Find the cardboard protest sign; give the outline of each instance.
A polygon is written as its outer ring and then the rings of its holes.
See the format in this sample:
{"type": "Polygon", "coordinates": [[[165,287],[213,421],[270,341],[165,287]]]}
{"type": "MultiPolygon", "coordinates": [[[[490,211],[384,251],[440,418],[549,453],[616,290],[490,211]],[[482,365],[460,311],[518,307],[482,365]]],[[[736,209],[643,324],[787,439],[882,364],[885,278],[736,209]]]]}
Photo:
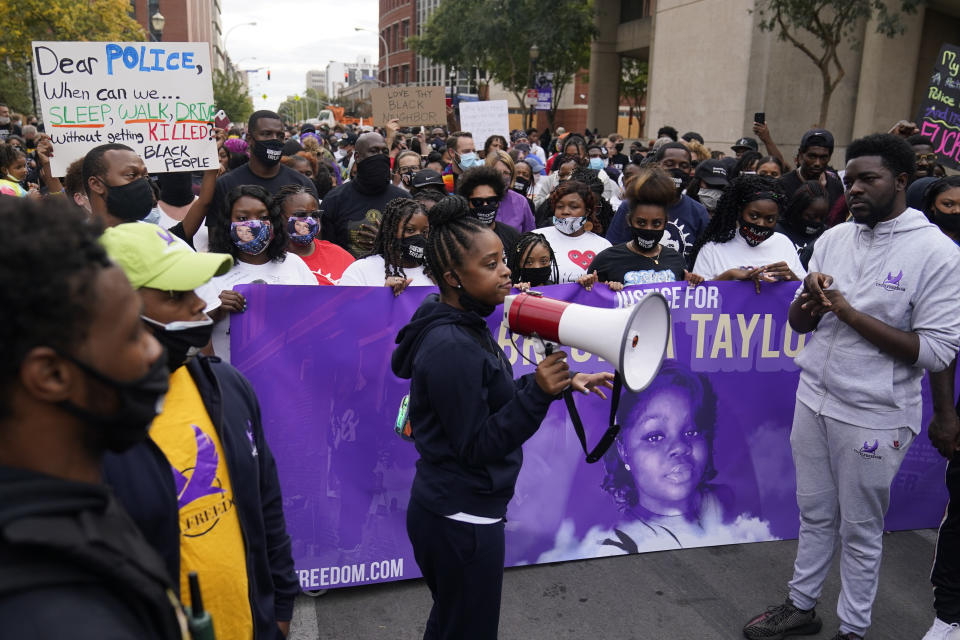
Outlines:
{"type": "Polygon", "coordinates": [[[508,106],[506,100],[495,100],[491,101],[460,102],[460,113],[461,129],[472,134],[476,147],[481,148],[488,137],[495,134],[504,136],[509,141],[509,128],[508,106]]]}
{"type": "Polygon", "coordinates": [[[151,173],[212,169],[219,165],[213,130],[214,107],[208,44],[204,43],[82,42],[33,42],[33,68],[46,130],[55,145],[51,164],[54,176],[63,176],[70,163],[86,154],[91,148],[108,143],[125,143],[140,155],[151,173]]]}
{"type": "Polygon", "coordinates": [[[385,126],[388,121],[395,118],[399,120],[399,126],[436,125],[443,124],[446,120],[445,88],[441,86],[424,86],[420,87],[393,87],[373,88],[371,92],[374,126],[385,126]]]}
{"type": "Polygon", "coordinates": [[[923,135],[933,139],[933,147],[940,163],[951,168],[960,169],[960,46],[948,44],[944,44],[940,51],[916,121],[923,135]]]}

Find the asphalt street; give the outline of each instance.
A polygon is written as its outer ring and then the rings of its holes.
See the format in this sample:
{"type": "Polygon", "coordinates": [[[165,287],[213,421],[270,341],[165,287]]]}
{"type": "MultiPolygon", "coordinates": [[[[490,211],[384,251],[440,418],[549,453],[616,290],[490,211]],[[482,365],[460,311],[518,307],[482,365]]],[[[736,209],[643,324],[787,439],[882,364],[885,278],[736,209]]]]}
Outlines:
{"type": "MultiPolygon", "coordinates": [[[[673,640],[742,639],[742,624],[768,606],[784,600],[797,542],[784,541],[690,549],[508,569],[505,574],[499,637],[503,640],[673,640]]],[[[422,579],[334,590],[320,597],[299,596],[290,635],[291,640],[420,640],[430,605],[430,594],[422,579]]],[[[937,532],[920,530],[885,534],[880,583],[868,640],[920,640],[933,620],[932,599],[929,576],[937,532]]],[[[837,633],[836,601],[839,590],[839,573],[836,560],[817,610],[825,624],[820,634],[809,638],[830,639],[837,633]]]]}

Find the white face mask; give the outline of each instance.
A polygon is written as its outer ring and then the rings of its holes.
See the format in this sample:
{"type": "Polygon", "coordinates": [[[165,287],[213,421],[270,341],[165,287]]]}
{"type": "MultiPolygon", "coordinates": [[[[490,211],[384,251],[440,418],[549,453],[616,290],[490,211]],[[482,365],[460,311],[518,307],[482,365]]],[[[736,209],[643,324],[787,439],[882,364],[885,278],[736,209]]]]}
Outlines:
{"type": "Polygon", "coordinates": [[[716,209],[719,200],[723,192],[721,189],[705,189],[701,188],[697,195],[700,201],[708,210],[713,211],[716,209]]]}
{"type": "Polygon", "coordinates": [[[566,235],[573,235],[583,228],[586,222],[586,216],[576,217],[559,218],[554,215],[553,224],[557,230],[566,235]]]}

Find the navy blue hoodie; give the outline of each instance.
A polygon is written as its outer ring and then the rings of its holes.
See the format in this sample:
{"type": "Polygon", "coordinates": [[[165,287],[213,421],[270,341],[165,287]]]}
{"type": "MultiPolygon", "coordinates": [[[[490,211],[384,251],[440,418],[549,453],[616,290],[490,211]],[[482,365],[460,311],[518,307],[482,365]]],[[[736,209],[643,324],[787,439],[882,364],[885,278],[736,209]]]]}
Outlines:
{"type": "MultiPolygon", "coordinates": [[[[197,387],[208,414],[221,440],[234,493],[234,500],[243,536],[255,640],[283,638],[275,622],[291,620],[294,599],[299,590],[282,508],[282,499],[276,464],[263,432],[258,400],[252,386],[235,368],[217,358],[198,356],[186,365],[197,387]]],[[[176,489],[168,460],[150,439],[122,454],[108,454],[104,460],[105,479],[150,543],[164,559],[175,585],[179,585],[179,515],[176,489]]]]}
{"type": "Polygon", "coordinates": [[[410,496],[426,509],[443,516],[461,512],[484,517],[503,518],[512,495],[522,462],[522,444],[537,431],[554,397],[542,391],[531,373],[514,381],[511,364],[490,334],[484,319],[475,313],[459,310],[443,303],[422,305],[397,336],[398,347],[392,357],[392,369],[397,376],[411,380],[409,414],[415,445],[420,455],[410,496]]]}

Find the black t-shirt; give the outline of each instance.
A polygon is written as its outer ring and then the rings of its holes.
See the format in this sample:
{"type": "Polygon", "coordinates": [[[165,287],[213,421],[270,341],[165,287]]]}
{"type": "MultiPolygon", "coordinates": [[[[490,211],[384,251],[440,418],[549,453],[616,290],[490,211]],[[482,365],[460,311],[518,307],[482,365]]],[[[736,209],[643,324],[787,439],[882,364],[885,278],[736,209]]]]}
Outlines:
{"type": "Polygon", "coordinates": [[[511,255],[515,249],[519,241],[520,234],[516,229],[509,225],[497,222],[493,230],[501,240],[507,256],[511,255]]]}
{"type": "Polygon", "coordinates": [[[668,246],[661,246],[661,252],[657,260],[637,254],[628,248],[627,242],[607,248],[598,254],[590,266],[590,272],[597,271],[599,282],[620,282],[627,285],[680,281],[684,280],[685,261],[678,252],[668,246]]]}
{"type": "MultiPolygon", "coordinates": [[[[844,194],[844,188],[842,183],[836,175],[828,171],[826,189],[829,199],[829,209],[832,209],[834,205],[844,194]]],[[[796,170],[784,174],[779,178],[779,182],[783,188],[788,198],[790,198],[804,182],[796,170]]]]}
{"type": "Polygon", "coordinates": [[[22,136],[22,130],[20,126],[10,123],[5,125],[0,125],[0,141],[5,141],[10,135],[22,136]]]}
{"type": "Polygon", "coordinates": [[[383,209],[387,203],[396,198],[410,198],[410,193],[393,185],[388,185],[384,191],[378,194],[363,194],[357,188],[355,183],[351,181],[338,186],[327,193],[320,206],[321,213],[321,237],[338,245],[348,251],[358,259],[367,253],[356,244],[360,226],[365,223],[377,224],[381,221],[383,209]]]}
{"type": "Polygon", "coordinates": [[[262,187],[272,196],[283,187],[292,184],[298,184],[307,187],[313,195],[317,195],[315,186],[309,178],[281,164],[280,170],[275,177],[267,179],[261,178],[252,172],[247,163],[217,178],[214,197],[206,218],[206,226],[212,226],[224,212],[227,193],[237,186],[246,185],[256,185],[262,187]]]}
{"type": "Polygon", "coordinates": [[[628,157],[622,153],[617,153],[610,158],[609,165],[615,167],[622,173],[624,169],[630,161],[628,157]]]}

